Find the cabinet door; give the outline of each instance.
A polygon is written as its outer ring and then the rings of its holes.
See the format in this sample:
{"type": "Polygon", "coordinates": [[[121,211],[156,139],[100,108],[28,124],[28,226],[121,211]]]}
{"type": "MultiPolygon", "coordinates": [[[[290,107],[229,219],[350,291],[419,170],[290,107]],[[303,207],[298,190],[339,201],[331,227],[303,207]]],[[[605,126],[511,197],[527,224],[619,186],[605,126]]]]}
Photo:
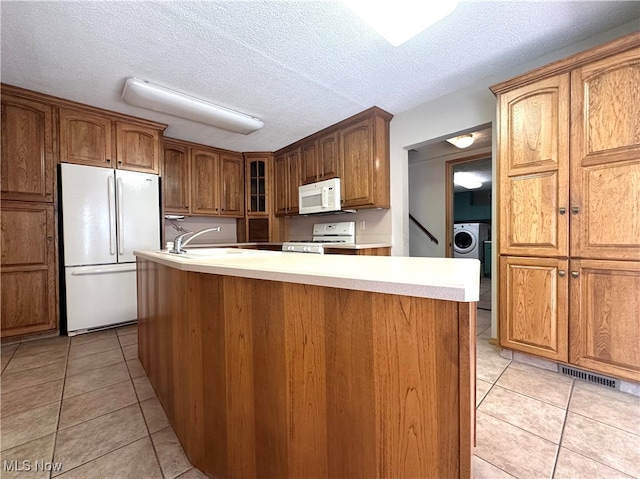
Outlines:
{"type": "Polygon", "coordinates": [[[570,362],[578,366],[638,382],[640,381],[640,284],[640,262],[625,261],[571,260],[570,292],[571,298],[570,329],[571,333],[570,362]]]}
{"type": "Polygon", "coordinates": [[[244,217],[244,164],[242,155],[233,155],[224,153],[220,155],[220,214],[224,216],[237,217],[244,217]]]}
{"type": "Polygon", "coordinates": [[[568,261],[551,258],[529,258],[504,256],[500,258],[500,322],[499,333],[501,346],[559,361],[567,362],[568,357],[568,276],[567,271],[568,261]]]}
{"type": "Polygon", "coordinates": [[[302,182],[301,179],[301,149],[297,148],[287,154],[289,177],[289,184],[288,193],[289,193],[287,214],[292,215],[298,214],[299,210],[299,194],[298,189],[302,182]]]}
{"type": "Polygon", "coordinates": [[[191,148],[191,210],[192,214],[207,216],[218,215],[219,210],[219,206],[217,186],[219,184],[218,175],[218,166],[219,154],[211,150],[191,148]]]}
{"type": "Polygon", "coordinates": [[[561,257],[568,255],[569,200],[568,194],[569,148],[569,75],[564,74],[510,91],[499,98],[500,131],[499,135],[500,221],[500,254],[532,256],[561,257]]]}
{"type": "Polygon", "coordinates": [[[341,183],[341,190],[344,208],[364,206],[370,206],[374,204],[373,137],[373,122],[369,120],[364,120],[342,130],[340,144],[343,177],[341,183]]]}
{"type": "Polygon", "coordinates": [[[1,336],[5,337],[55,329],[57,325],[57,309],[54,204],[14,202],[3,201],[1,208],[1,275],[2,279],[1,300],[1,336]]]}
{"type": "Polygon", "coordinates": [[[1,103],[1,170],[0,175],[2,200],[16,200],[46,202],[54,202],[54,171],[52,106],[38,102],[3,95],[1,103]]]}
{"type": "Polygon", "coordinates": [[[187,146],[181,144],[165,141],[164,144],[162,185],[163,193],[163,200],[165,212],[183,214],[188,214],[190,210],[190,194],[189,187],[190,173],[189,150],[187,146]]]}
{"type": "Polygon", "coordinates": [[[318,141],[318,162],[319,168],[318,177],[318,181],[339,177],[340,177],[339,162],[339,150],[338,131],[333,132],[323,136],[318,141]]]}
{"type": "Polygon", "coordinates": [[[288,163],[286,154],[284,154],[275,157],[274,164],[274,179],[275,205],[275,215],[286,215],[289,206],[288,202],[289,194],[288,192],[289,188],[289,174],[288,163]]]}
{"type": "Polygon", "coordinates": [[[120,122],[116,122],[117,140],[117,168],[122,169],[147,173],[158,174],[159,170],[160,134],[158,130],[151,128],[120,122]]]}
{"type": "Polygon", "coordinates": [[[640,260],[640,104],[638,88],[640,84],[640,47],[588,65],[572,72],[572,110],[574,114],[572,123],[571,148],[572,167],[571,190],[572,231],[571,256],[588,258],[640,260]]]}
{"type": "Polygon", "coordinates": [[[268,216],[268,201],[269,195],[268,191],[269,185],[269,178],[268,169],[270,165],[267,157],[263,158],[245,158],[246,166],[245,172],[246,178],[246,204],[248,216],[268,216]]]}
{"type": "Polygon", "coordinates": [[[318,181],[318,150],[317,143],[315,140],[303,144],[301,148],[301,176],[302,184],[309,184],[318,181]]]}
{"type": "Polygon", "coordinates": [[[60,161],[65,162],[92,166],[109,167],[113,166],[114,156],[112,130],[112,123],[110,118],[97,115],[79,110],[60,108],[60,161]]]}

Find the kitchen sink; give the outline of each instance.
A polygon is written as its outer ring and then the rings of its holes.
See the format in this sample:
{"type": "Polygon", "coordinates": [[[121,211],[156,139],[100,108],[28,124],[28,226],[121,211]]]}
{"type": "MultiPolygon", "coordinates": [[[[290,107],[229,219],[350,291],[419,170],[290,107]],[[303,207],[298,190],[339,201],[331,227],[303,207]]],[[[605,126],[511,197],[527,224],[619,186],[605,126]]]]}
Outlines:
{"type": "Polygon", "coordinates": [[[246,255],[269,254],[274,252],[270,251],[257,250],[247,249],[219,247],[220,248],[213,247],[211,248],[185,248],[185,253],[179,255],[163,250],[159,252],[175,257],[187,259],[202,259],[228,257],[236,257],[246,255]]]}

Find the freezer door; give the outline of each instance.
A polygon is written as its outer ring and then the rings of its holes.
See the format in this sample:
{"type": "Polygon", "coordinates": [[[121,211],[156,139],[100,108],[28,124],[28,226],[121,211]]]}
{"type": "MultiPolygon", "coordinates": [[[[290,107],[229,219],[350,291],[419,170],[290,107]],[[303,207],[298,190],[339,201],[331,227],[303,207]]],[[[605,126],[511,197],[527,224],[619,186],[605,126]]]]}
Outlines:
{"type": "Polygon", "coordinates": [[[156,250],[160,248],[159,189],[158,176],[149,174],[128,171],[116,170],[116,201],[118,208],[118,240],[117,245],[119,262],[130,262],[135,261],[133,250],[156,250]]]}
{"type": "Polygon", "coordinates": [[[67,330],[70,335],[86,329],[101,327],[137,319],[136,263],[97,266],[75,267],[65,267],[66,291],[67,330]]]}
{"type": "Polygon", "coordinates": [[[61,169],[64,257],[66,266],[73,266],[115,263],[117,259],[115,219],[116,219],[115,202],[115,182],[113,169],[70,164],[60,164],[61,169]]]}

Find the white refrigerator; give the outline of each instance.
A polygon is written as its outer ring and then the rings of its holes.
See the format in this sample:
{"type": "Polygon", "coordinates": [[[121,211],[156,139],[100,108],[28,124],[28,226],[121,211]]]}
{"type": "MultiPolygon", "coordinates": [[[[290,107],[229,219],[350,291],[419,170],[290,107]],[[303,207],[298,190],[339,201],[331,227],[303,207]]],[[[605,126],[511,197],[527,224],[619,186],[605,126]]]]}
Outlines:
{"type": "Polygon", "coordinates": [[[160,246],[160,208],[158,175],[71,164],[60,164],[60,175],[62,227],[61,236],[64,261],[63,313],[66,309],[66,329],[68,334],[72,335],[137,319],[136,266],[133,250],[157,250],[160,246]]]}

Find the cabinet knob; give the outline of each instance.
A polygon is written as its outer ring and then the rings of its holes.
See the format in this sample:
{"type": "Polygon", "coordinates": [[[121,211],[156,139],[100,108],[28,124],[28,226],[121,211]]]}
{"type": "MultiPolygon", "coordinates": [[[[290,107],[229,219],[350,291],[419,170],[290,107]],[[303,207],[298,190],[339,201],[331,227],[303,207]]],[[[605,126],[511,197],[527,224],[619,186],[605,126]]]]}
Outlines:
{"type": "Polygon", "coordinates": [[[558,274],[561,278],[565,277],[566,273],[564,270],[560,270],[559,269],[558,274]]]}
{"type": "Polygon", "coordinates": [[[564,215],[566,212],[566,208],[562,207],[560,208],[559,209],[559,213],[560,215],[564,215]]]}
{"type": "Polygon", "coordinates": [[[109,163],[112,161],[110,159],[106,159],[106,162],[109,163]]]}
{"type": "Polygon", "coordinates": [[[579,272],[575,271],[572,271],[571,274],[572,278],[578,278],[579,276],[579,272]]]}
{"type": "Polygon", "coordinates": [[[579,213],[579,207],[574,206],[574,207],[571,208],[572,214],[575,215],[579,213]]]}

